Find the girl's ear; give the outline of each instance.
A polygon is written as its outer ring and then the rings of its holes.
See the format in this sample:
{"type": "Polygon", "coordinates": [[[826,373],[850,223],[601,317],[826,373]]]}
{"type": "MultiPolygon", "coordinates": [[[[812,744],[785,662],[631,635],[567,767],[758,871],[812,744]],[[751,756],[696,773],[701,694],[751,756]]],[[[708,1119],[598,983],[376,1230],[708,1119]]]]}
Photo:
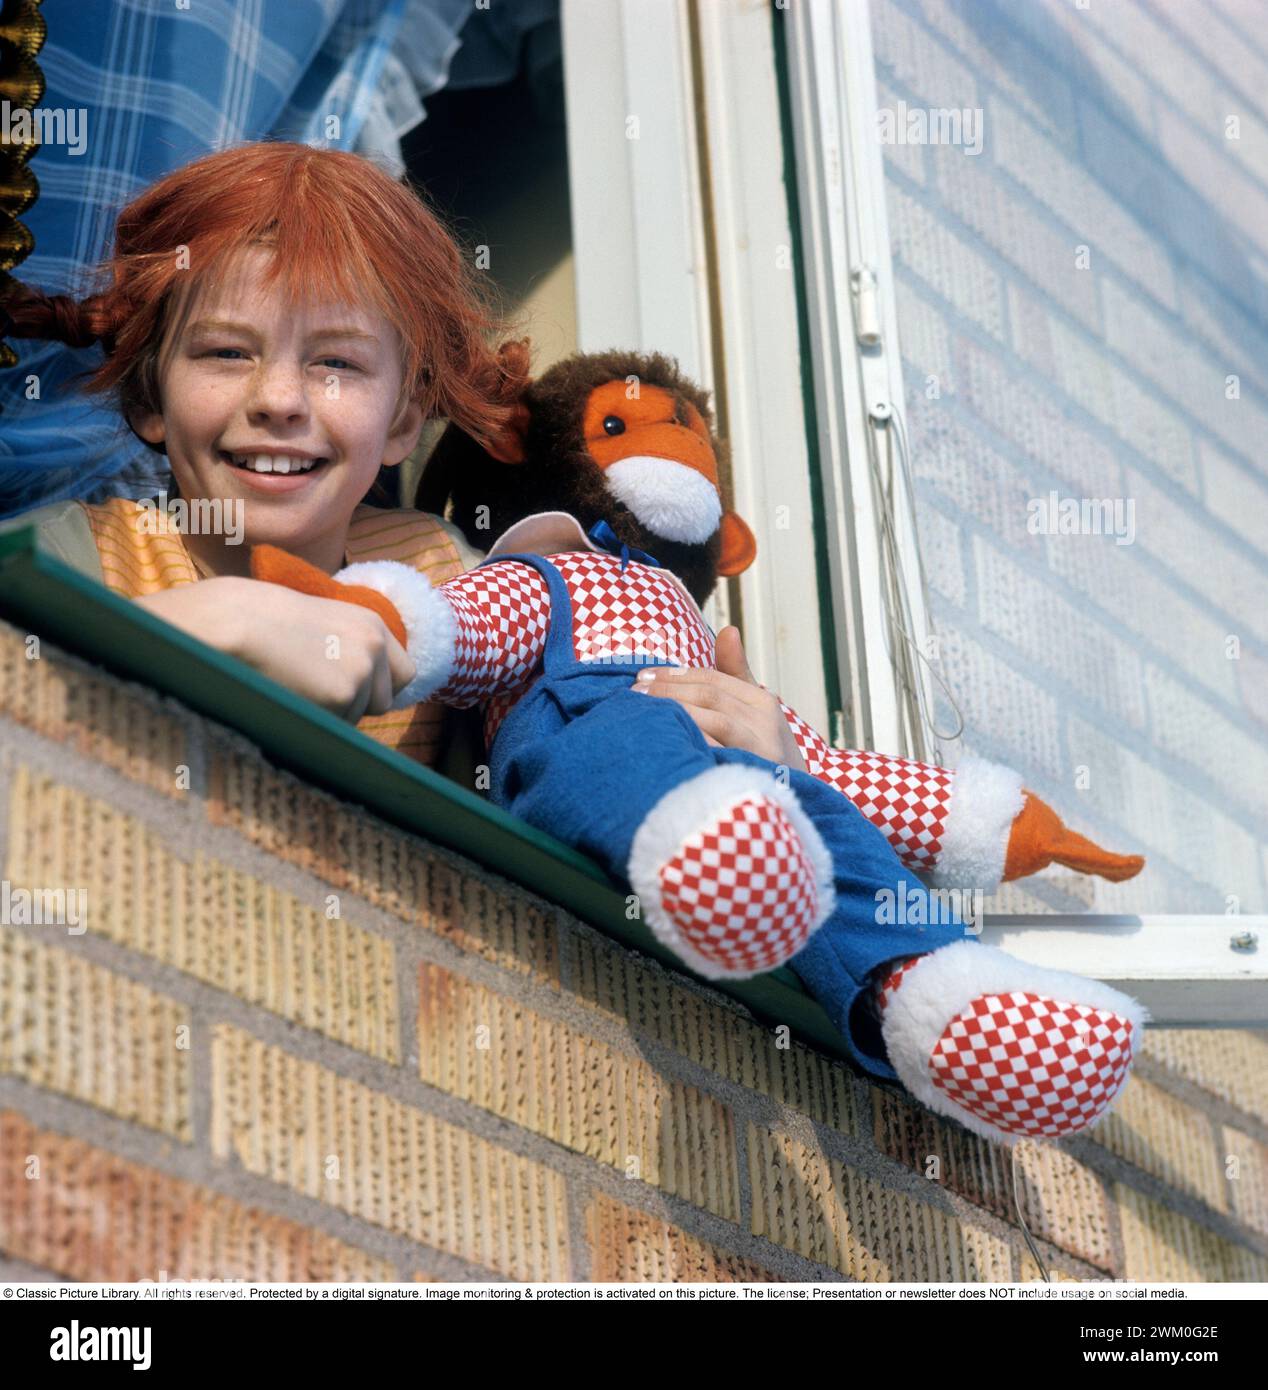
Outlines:
{"type": "Polygon", "coordinates": [[[409,401],[398,415],[385,442],[382,462],[384,466],[396,466],[409,457],[418,443],[424,421],[422,407],[417,401],[409,401]]]}
{"type": "Polygon", "coordinates": [[[146,443],[155,446],[165,444],[165,427],[161,411],[136,411],[128,416],[130,426],[135,434],[146,443]]]}

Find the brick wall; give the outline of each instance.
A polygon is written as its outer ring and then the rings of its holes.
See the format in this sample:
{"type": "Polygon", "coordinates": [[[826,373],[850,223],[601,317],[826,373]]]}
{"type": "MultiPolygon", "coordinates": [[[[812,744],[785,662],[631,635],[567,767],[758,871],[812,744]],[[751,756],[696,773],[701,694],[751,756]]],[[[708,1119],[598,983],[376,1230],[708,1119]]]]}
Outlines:
{"type": "MultiPolygon", "coordinates": [[[[871,0],[880,107],[982,112],[982,151],[929,143],[885,145],[886,193],[895,266],[917,512],[943,672],[966,723],[963,741],[943,743],[949,763],[969,748],[1013,765],[1086,832],[1150,860],[1145,875],[1121,886],[1051,871],[987,907],[1019,911],[1266,912],[1268,907],[1268,467],[1268,44],[1255,0],[1093,0],[1083,9],[1072,0],[871,0]],[[1132,501],[1136,534],[1129,545],[1104,535],[1031,533],[1026,504],[1055,490],[1060,497],[1132,501]]],[[[939,729],[954,729],[954,712],[941,702],[939,729]]]]}
{"type": "MultiPolygon", "coordinates": [[[[1014,1224],[1007,1153],[853,1077],[845,1066],[798,1044],[786,1048],[727,998],[631,953],[541,900],[276,772],[244,741],[174,705],[44,647],[33,661],[22,634],[0,625],[0,847],[8,889],[83,891],[85,931],[13,920],[0,926],[0,1277],[336,1279],[727,1280],[1009,1280],[1037,1275],[1014,1224]]],[[[1095,1142],[1021,1150],[1021,1193],[1028,1220],[1057,1276],[1268,1280],[1268,1037],[1251,1033],[1155,1034],[1121,1113],[1095,1142]]]]}

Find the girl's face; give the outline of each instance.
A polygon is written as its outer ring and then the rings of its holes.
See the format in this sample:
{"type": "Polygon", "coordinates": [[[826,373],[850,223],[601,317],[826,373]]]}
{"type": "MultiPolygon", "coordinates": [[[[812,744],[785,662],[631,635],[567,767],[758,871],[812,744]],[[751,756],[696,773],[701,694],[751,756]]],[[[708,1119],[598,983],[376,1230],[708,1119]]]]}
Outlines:
{"type": "Polygon", "coordinates": [[[343,304],[287,304],[278,284],[266,289],[262,281],[269,251],[253,247],[221,283],[195,295],[184,321],[162,351],[159,368],[161,411],[134,418],[136,431],[150,443],[164,443],[182,498],[221,500],[242,523],[243,545],[226,544],[226,537],[188,536],[185,543],[216,573],[249,573],[249,545],[264,542],[281,546],[332,572],[342,564],[351,514],[374,482],[380,464],[398,465],[416,445],[422,425],[421,408],[412,402],[397,414],[402,380],[400,342],[394,327],[372,307],[343,304]]]}

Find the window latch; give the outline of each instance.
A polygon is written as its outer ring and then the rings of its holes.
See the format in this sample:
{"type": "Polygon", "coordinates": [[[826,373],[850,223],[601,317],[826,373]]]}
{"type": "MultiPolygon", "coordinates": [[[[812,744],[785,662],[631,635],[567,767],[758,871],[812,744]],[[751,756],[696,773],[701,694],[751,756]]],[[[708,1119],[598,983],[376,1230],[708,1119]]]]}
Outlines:
{"type": "Polygon", "coordinates": [[[880,346],[881,338],[877,280],[872,268],[866,264],[853,268],[850,275],[852,303],[856,337],[862,347],[875,348],[880,346]]]}

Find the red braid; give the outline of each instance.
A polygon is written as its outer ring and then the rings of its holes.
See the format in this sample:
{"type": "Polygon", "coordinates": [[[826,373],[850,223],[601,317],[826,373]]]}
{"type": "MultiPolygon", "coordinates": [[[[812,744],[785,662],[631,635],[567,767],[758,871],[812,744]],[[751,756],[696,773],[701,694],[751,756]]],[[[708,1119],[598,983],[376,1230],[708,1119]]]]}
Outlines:
{"type": "Polygon", "coordinates": [[[2,304],[7,316],[2,336],[57,341],[79,348],[90,346],[109,333],[108,319],[100,296],[93,296],[81,302],[66,295],[49,295],[15,281],[2,304]]]}

